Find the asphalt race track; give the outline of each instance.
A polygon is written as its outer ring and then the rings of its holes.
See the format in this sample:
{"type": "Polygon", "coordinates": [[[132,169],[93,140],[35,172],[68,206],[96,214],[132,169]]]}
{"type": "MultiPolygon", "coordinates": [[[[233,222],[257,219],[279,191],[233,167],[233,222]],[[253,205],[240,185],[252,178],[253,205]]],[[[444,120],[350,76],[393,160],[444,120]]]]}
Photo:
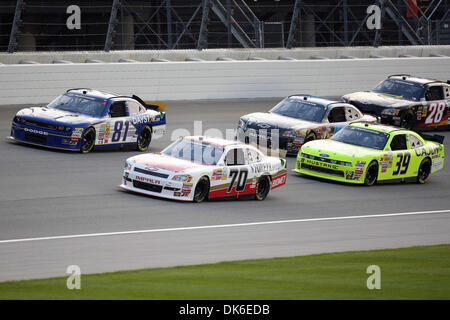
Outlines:
{"type": "MultiPolygon", "coordinates": [[[[450,169],[448,163],[424,185],[412,184],[388,184],[369,187],[349,185],[298,176],[289,171],[287,185],[272,192],[265,201],[219,201],[197,204],[176,202],[127,193],[118,189],[125,159],[137,153],[136,151],[98,151],[85,155],[77,153],[57,151],[11,143],[6,139],[10,132],[10,121],[21,106],[0,107],[0,164],[1,170],[0,191],[0,281],[59,276],[64,276],[68,265],[79,265],[83,274],[130,269],[204,263],[266,257],[289,256],[338,251],[384,248],[431,244],[450,243],[450,169]]],[[[152,141],[150,151],[157,152],[169,144],[173,130],[183,127],[193,133],[194,120],[203,120],[203,130],[211,128],[234,129],[241,114],[267,110],[281,99],[255,100],[172,102],[167,105],[168,132],[164,138],[152,141]]],[[[450,132],[438,132],[446,137],[446,151],[450,152],[450,132]]],[[[288,158],[288,169],[294,168],[294,158],[288,158]]]]}

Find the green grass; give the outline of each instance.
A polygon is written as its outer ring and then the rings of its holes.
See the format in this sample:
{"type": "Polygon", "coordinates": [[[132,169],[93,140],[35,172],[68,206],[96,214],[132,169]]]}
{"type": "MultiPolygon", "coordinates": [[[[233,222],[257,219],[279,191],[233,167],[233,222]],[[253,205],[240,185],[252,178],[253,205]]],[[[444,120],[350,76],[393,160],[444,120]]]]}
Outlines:
{"type": "Polygon", "coordinates": [[[82,290],[67,290],[66,285],[66,278],[58,278],[0,283],[0,299],[417,299],[450,299],[450,245],[439,245],[398,249],[337,253],[285,258],[251,260],[192,266],[152,269],[89,275],[83,275],[81,279],[82,290]],[[369,265],[378,265],[381,269],[381,290],[368,290],[366,286],[367,277],[366,270],[369,265]]]}

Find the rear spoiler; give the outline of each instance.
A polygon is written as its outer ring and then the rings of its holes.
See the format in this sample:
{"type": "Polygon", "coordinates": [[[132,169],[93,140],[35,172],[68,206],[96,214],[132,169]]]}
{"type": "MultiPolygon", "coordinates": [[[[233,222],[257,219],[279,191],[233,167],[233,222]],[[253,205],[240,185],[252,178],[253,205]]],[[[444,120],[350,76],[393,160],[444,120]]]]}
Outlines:
{"type": "Polygon", "coordinates": [[[425,140],[436,142],[442,144],[443,144],[444,138],[446,137],[439,135],[433,135],[425,134],[421,133],[420,136],[425,140]]]}
{"type": "Polygon", "coordinates": [[[166,108],[167,103],[156,101],[157,102],[146,101],[142,100],[142,99],[135,95],[133,95],[132,98],[136,100],[146,107],[148,109],[150,109],[162,112],[165,111],[165,106],[166,108]]]}

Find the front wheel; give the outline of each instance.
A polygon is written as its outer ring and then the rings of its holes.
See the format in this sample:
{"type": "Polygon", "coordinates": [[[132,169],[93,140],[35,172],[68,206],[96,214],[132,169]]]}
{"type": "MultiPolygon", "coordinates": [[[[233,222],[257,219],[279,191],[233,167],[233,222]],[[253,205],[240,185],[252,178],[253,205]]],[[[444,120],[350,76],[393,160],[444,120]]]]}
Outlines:
{"type": "Polygon", "coordinates": [[[372,161],[368,166],[367,168],[365,177],[364,184],[368,186],[374,185],[377,181],[378,173],[378,164],[376,161],[372,161]]]}
{"type": "Polygon", "coordinates": [[[151,141],[152,137],[152,132],[150,127],[149,126],[145,126],[141,131],[137,139],[137,147],[138,151],[147,151],[151,141]]]}
{"type": "Polygon", "coordinates": [[[430,174],[431,170],[431,162],[429,158],[425,158],[421,163],[418,171],[417,182],[420,184],[424,184],[427,180],[430,174]]]}
{"type": "Polygon", "coordinates": [[[198,203],[202,202],[203,201],[208,197],[209,193],[210,185],[209,180],[206,176],[202,176],[197,183],[195,188],[193,202],[198,203]]]}
{"type": "Polygon", "coordinates": [[[265,199],[267,196],[270,190],[270,181],[268,177],[266,176],[261,176],[258,181],[256,189],[256,199],[261,201],[265,199]]]}
{"type": "Polygon", "coordinates": [[[413,111],[412,110],[408,110],[401,118],[400,126],[403,128],[410,130],[414,128],[415,124],[415,116],[413,111]]]}
{"type": "Polygon", "coordinates": [[[95,142],[96,132],[95,134],[95,129],[91,127],[90,127],[85,130],[85,131],[81,139],[81,141],[80,152],[84,154],[88,153],[93,149],[95,142]]]}

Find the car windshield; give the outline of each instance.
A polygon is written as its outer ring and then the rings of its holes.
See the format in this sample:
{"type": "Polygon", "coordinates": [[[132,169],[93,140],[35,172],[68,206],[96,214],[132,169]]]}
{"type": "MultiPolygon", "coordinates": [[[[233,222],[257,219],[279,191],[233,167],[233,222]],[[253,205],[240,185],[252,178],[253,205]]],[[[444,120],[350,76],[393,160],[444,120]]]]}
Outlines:
{"type": "Polygon", "coordinates": [[[423,95],[425,89],[421,85],[412,82],[395,79],[387,79],[378,85],[373,91],[374,92],[380,93],[408,100],[419,101],[423,95]]]}
{"type": "Polygon", "coordinates": [[[383,150],[387,142],[389,135],[383,132],[351,126],[348,126],[343,129],[339,131],[330,139],[333,140],[349,144],[379,150],[383,150]]]}
{"type": "Polygon", "coordinates": [[[269,111],[272,113],[303,120],[317,122],[321,122],[324,116],[326,111],[326,107],[322,105],[308,101],[304,100],[300,100],[291,98],[287,98],[279,103],[273,108],[269,111]]]}
{"type": "Polygon", "coordinates": [[[71,93],[67,93],[60,96],[51,102],[48,106],[49,107],[57,109],[91,116],[98,117],[102,116],[106,106],[106,104],[103,99],[96,98],[87,96],[82,96],[77,94],[71,93]]]}
{"type": "Polygon", "coordinates": [[[179,139],[162,151],[163,154],[178,158],[209,165],[216,165],[219,160],[224,152],[224,148],[220,147],[207,143],[196,141],[189,139],[179,139]]]}

